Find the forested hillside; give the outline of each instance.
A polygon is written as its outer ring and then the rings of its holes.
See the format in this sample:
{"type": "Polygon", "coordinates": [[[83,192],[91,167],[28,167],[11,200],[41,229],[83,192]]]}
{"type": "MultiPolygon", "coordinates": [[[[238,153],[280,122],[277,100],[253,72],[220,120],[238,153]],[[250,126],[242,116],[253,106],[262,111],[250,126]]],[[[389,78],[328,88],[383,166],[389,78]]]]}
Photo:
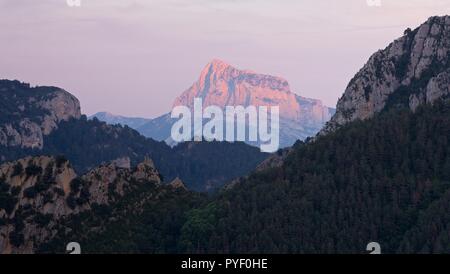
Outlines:
{"type": "MultiPolygon", "coordinates": [[[[141,207],[142,211],[128,211],[113,222],[101,233],[91,232],[88,225],[79,225],[77,235],[85,235],[81,241],[86,244],[86,252],[118,251],[123,252],[196,252],[257,253],[364,253],[367,243],[374,241],[381,243],[382,253],[448,253],[450,244],[450,127],[450,104],[441,102],[433,106],[422,106],[414,114],[408,110],[391,110],[364,122],[356,121],[326,136],[320,137],[310,144],[298,143],[281,167],[269,169],[256,173],[213,198],[204,197],[194,203],[174,204],[170,202],[158,204],[157,208],[145,206],[141,207]],[[186,204],[193,205],[186,211],[186,204]],[[164,235],[156,238],[148,235],[164,235]]],[[[62,239],[74,239],[69,234],[62,239]]]]}
{"type": "Polygon", "coordinates": [[[380,243],[384,252],[405,252],[409,253],[424,252],[450,252],[450,217],[448,213],[450,202],[450,104],[440,103],[433,107],[429,106],[421,107],[413,114],[407,110],[398,110],[386,112],[366,122],[355,122],[310,144],[297,146],[282,167],[269,170],[251,176],[218,199],[216,205],[219,210],[214,214],[214,229],[201,249],[194,248],[189,251],[201,250],[233,252],[357,253],[364,252],[366,244],[374,240],[380,243]]]}

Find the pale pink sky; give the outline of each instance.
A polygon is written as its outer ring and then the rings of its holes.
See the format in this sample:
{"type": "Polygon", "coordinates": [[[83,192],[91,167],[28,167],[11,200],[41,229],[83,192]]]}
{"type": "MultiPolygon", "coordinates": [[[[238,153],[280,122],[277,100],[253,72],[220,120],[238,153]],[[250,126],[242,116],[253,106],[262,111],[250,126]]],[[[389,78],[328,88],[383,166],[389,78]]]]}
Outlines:
{"type": "Polygon", "coordinates": [[[373,52],[386,46],[408,27],[414,28],[431,16],[450,14],[450,0],[381,0],[381,7],[369,7],[366,0],[115,0],[82,0],[82,6],[78,8],[67,7],[66,0],[0,0],[0,78],[17,79],[36,85],[54,85],[64,88],[78,97],[82,104],[82,111],[87,114],[105,110],[118,114],[133,116],[154,117],[169,111],[174,98],[196,81],[202,68],[213,58],[222,59],[239,68],[284,77],[289,81],[292,91],[303,96],[320,99],[330,106],[335,106],[337,99],[343,92],[348,82],[373,52]]]}

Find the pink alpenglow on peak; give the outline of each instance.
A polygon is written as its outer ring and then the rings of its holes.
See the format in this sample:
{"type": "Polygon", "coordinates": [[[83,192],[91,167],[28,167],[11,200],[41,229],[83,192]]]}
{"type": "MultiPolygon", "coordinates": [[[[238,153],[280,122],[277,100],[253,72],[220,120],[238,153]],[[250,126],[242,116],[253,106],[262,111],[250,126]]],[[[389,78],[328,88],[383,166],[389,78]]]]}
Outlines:
{"type": "MultiPolygon", "coordinates": [[[[240,106],[246,108],[250,106],[255,107],[279,107],[279,135],[280,147],[287,147],[293,145],[298,139],[302,140],[316,135],[335,112],[335,109],[324,106],[320,100],[302,97],[292,92],[287,81],[280,77],[261,74],[248,70],[240,70],[221,60],[214,59],[203,69],[197,81],[174,101],[173,108],[179,106],[186,106],[193,111],[195,98],[201,99],[203,110],[212,105],[218,107],[225,113],[226,107],[236,107],[240,106]]],[[[171,136],[172,125],[178,120],[171,118],[171,112],[152,120],[137,128],[139,132],[148,137],[171,144],[175,143],[171,136]]],[[[259,147],[262,143],[256,142],[246,142],[259,147]]]]}
{"type": "Polygon", "coordinates": [[[240,70],[232,66],[221,60],[214,59],[203,69],[198,80],[175,100],[173,107],[180,106],[187,106],[193,110],[194,98],[201,98],[203,103],[203,107],[212,106],[218,106],[223,109],[229,106],[253,106],[258,107],[265,106],[269,107],[278,105],[280,113],[280,132],[281,146],[291,146],[298,138],[302,140],[315,135],[331,117],[334,113],[334,109],[324,106],[320,100],[305,98],[290,91],[289,83],[284,78],[255,73],[249,70],[240,70]]]}
{"type": "Polygon", "coordinates": [[[174,106],[183,105],[190,107],[193,105],[193,98],[202,98],[204,106],[215,105],[222,107],[239,105],[246,106],[252,105],[257,106],[279,106],[287,116],[294,118],[297,116],[292,111],[298,110],[299,106],[296,102],[294,94],[290,92],[289,85],[285,79],[267,75],[259,74],[246,70],[239,70],[220,60],[215,59],[202,70],[199,80],[179,97],[174,101],[174,106]]]}

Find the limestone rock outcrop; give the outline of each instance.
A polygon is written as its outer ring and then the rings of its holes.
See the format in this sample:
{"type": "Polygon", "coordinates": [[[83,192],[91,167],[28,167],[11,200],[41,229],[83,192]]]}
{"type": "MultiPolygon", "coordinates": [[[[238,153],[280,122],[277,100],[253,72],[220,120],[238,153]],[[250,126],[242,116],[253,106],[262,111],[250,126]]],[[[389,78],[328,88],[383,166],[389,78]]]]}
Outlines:
{"type": "Polygon", "coordinates": [[[350,82],[343,95],[338,101],[336,113],[321,133],[324,134],[334,130],[340,126],[357,119],[364,120],[385,109],[392,107],[407,107],[414,111],[420,104],[431,103],[442,98],[448,98],[450,94],[450,16],[430,18],[415,30],[407,29],[403,36],[393,42],[386,48],[375,53],[350,82]]]}
{"type": "Polygon", "coordinates": [[[52,131],[58,127],[58,123],[62,121],[66,121],[72,118],[79,119],[81,116],[80,104],[77,98],[64,90],[54,87],[32,87],[28,84],[22,83],[18,81],[0,80],[0,145],[7,146],[19,146],[23,148],[29,148],[42,149],[44,145],[43,140],[45,135],[49,135],[52,131]]]}
{"type": "Polygon", "coordinates": [[[0,166],[0,253],[33,253],[36,246],[49,240],[64,229],[61,225],[63,220],[70,216],[91,210],[96,207],[110,205],[117,202],[133,188],[141,184],[152,184],[156,187],[161,186],[161,176],[149,158],[134,168],[125,168],[121,166],[117,166],[115,162],[105,164],[92,170],[83,176],[77,176],[70,163],[64,157],[54,157],[40,156],[38,157],[27,157],[14,162],[6,163],[0,166]]]}

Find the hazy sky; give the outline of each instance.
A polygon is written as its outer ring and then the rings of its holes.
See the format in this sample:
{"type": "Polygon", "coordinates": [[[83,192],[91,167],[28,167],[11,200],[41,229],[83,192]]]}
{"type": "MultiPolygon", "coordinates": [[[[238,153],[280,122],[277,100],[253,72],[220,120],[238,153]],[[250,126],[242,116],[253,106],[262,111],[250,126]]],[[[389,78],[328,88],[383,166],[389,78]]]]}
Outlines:
{"type": "Polygon", "coordinates": [[[81,7],[69,7],[65,0],[0,0],[0,78],[17,79],[36,85],[54,85],[64,88],[78,97],[82,104],[82,111],[87,114],[105,110],[121,115],[152,117],[169,111],[174,98],[196,81],[202,68],[213,58],[222,59],[239,68],[284,77],[289,81],[292,91],[303,96],[320,99],[330,106],[334,106],[351,78],[364,64],[370,55],[377,50],[385,47],[408,27],[415,28],[430,16],[450,14],[450,0],[381,0],[381,7],[369,6],[366,0],[118,0],[82,0],[81,7]]]}

